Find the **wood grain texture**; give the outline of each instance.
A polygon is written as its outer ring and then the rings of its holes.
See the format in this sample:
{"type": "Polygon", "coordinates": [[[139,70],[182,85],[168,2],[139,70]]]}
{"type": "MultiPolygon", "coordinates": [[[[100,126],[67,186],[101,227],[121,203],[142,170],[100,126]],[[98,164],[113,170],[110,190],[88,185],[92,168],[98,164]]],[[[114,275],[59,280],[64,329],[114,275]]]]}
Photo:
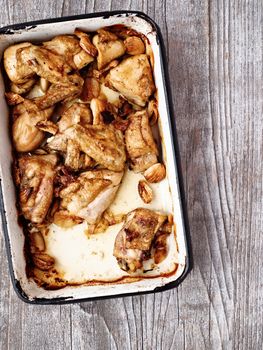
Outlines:
{"type": "Polygon", "coordinates": [[[237,0],[145,1],[95,0],[91,1],[71,0],[46,1],[34,0],[0,0],[0,26],[17,22],[108,10],[126,9],[143,10],[159,24],[165,40],[182,163],[193,248],[194,268],[183,284],[176,289],[152,295],[129,297],[63,306],[32,306],[22,303],[15,295],[9,280],[3,238],[0,234],[0,349],[52,350],[77,349],[105,350],[110,349],[159,349],[226,349],[261,350],[263,342],[263,276],[262,272],[263,242],[263,97],[262,93],[263,65],[263,4],[261,0],[247,1],[237,0]]]}

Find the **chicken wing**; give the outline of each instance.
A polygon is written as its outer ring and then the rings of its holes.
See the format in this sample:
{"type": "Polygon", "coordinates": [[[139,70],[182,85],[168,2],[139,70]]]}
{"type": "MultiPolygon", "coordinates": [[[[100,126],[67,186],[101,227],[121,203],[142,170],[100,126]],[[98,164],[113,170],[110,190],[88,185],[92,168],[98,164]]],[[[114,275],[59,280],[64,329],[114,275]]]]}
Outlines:
{"type": "Polygon", "coordinates": [[[106,80],[111,86],[122,94],[126,98],[130,101],[140,106],[144,107],[149,98],[155,90],[155,87],[152,75],[152,71],[146,54],[141,54],[126,58],[115,68],[111,69],[110,73],[107,75],[106,80]]]}
{"type": "Polygon", "coordinates": [[[124,171],[126,157],[122,132],[116,129],[111,125],[87,125],[84,127],[80,125],[73,125],[73,126],[64,131],[64,133],[59,133],[47,141],[49,148],[59,151],[65,152],[67,147],[67,140],[73,140],[78,145],[80,150],[89,156],[97,162],[106,168],[113,171],[124,171]]]}
{"type": "Polygon", "coordinates": [[[116,237],[113,254],[117,259],[119,266],[124,270],[128,272],[133,272],[143,267],[143,261],[148,260],[151,256],[151,246],[154,239],[155,235],[167,219],[167,216],[148,209],[138,208],[128,214],[125,222],[121,230],[116,237]]]}
{"type": "Polygon", "coordinates": [[[76,97],[81,94],[82,88],[84,81],[79,75],[75,74],[68,76],[68,84],[66,85],[58,83],[59,84],[52,84],[46,93],[46,94],[40,97],[35,98],[34,101],[36,104],[40,109],[44,109],[54,105],[59,102],[64,100],[72,100],[76,97]]]}
{"type": "Polygon", "coordinates": [[[151,128],[149,124],[149,119],[146,110],[133,113],[129,118],[130,123],[125,133],[125,142],[127,150],[131,168],[136,172],[140,172],[145,170],[158,161],[157,158],[158,152],[157,147],[153,138],[151,128]]]}
{"type": "Polygon", "coordinates": [[[80,146],[81,151],[87,154],[92,158],[98,163],[110,170],[115,171],[121,171],[124,169],[126,157],[122,133],[110,125],[86,125],[85,129],[81,125],[77,125],[70,128],[65,131],[65,135],[70,138],[77,140],[80,146]]]}
{"type": "Polygon", "coordinates": [[[59,195],[62,199],[61,204],[61,209],[66,210],[72,215],[85,219],[90,224],[94,224],[98,221],[102,214],[109,206],[112,202],[120,184],[124,172],[115,172],[107,170],[94,170],[90,171],[84,172],[78,177],[76,181],[72,182],[66,187],[60,191],[59,195]]]}
{"type": "Polygon", "coordinates": [[[53,183],[55,175],[55,168],[57,161],[57,155],[39,155],[29,156],[25,155],[18,159],[18,175],[17,179],[19,187],[19,197],[21,210],[25,218],[34,223],[42,223],[45,218],[52,201],[53,195],[53,183]]]}

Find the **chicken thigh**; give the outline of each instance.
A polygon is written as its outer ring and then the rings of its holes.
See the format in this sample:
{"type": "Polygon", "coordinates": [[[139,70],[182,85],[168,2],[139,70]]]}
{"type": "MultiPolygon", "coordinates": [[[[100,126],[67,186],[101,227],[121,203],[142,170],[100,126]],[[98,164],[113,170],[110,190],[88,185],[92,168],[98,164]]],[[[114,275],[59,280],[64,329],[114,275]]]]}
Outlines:
{"type": "Polygon", "coordinates": [[[116,237],[114,248],[114,255],[117,259],[119,266],[124,270],[128,272],[133,272],[143,267],[143,261],[147,260],[151,257],[150,250],[155,235],[167,219],[167,216],[148,209],[138,208],[128,214],[125,222],[121,230],[116,237]]]}
{"type": "Polygon", "coordinates": [[[130,166],[135,172],[139,172],[143,171],[147,169],[158,161],[157,159],[158,151],[152,133],[147,112],[144,110],[132,114],[129,118],[130,123],[125,133],[125,140],[128,156],[130,160],[130,166]]]}
{"type": "Polygon", "coordinates": [[[19,197],[21,210],[25,218],[33,223],[43,223],[53,198],[53,183],[55,175],[55,168],[57,161],[56,155],[39,155],[29,156],[25,155],[18,159],[18,169],[16,179],[17,183],[19,186],[19,197]]]}
{"type": "Polygon", "coordinates": [[[133,103],[137,104],[139,106],[144,107],[150,96],[151,96],[155,89],[154,81],[153,80],[151,67],[146,54],[141,54],[126,58],[116,67],[111,70],[106,79],[110,86],[111,86],[119,92],[126,98],[133,103]]]}

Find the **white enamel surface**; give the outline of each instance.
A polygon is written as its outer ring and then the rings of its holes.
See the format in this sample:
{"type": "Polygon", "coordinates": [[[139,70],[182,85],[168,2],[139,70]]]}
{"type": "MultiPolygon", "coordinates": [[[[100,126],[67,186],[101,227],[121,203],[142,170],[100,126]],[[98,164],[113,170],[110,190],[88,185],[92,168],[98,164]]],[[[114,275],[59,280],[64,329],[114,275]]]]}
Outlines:
{"type": "MultiPolygon", "coordinates": [[[[141,175],[137,175],[131,180],[131,173],[126,174],[123,184],[112,207],[113,212],[127,212],[137,207],[142,206],[166,212],[173,211],[176,228],[178,254],[176,250],[176,243],[172,234],[169,238],[169,253],[167,259],[158,267],[163,271],[170,271],[175,262],[179,262],[179,266],[175,273],[167,277],[149,278],[142,279],[137,282],[125,284],[118,284],[114,283],[101,285],[73,287],[69,286],[60,290],[48,291],[38,287],[33,281],[28,281],[25,274],[25,261],[23,253],[24,239],[22,230],[17,223],[17,211],[15,205],[15,192],[10,170],[12,158],[8,129],[8,109],[4,97],[4,86],[2,77],[0,77],[0,109],[2,118],[0,132],[0,137],[2,150],[0,154],[0,171],[9,237],[12,260],[15,278],[20,281],[22,288],[31,300],[35,298],[44,298],[51,299],[57,297],[65,297],[71,299],[77,299],[129,293],[148,291],[176,280],[183,273],[185,266],[186,247],[184,237],[184,230],[176,169],[171,136],[171,128],[167,109],[165,92],[160,59],[160,48],[156,41],[156,35],[151,26],[148,22],[134,15],[124,16],[114,16],[104,19],[102,17],[38,25],[35,29],[17,31],[12,35],[1,35],[0,46],[1,57],[6,47],[16,42],[27,41],[40,41],[47,40],[56,35],[73,32],[76,27],[92,31],[102,27],[114,24],[125,24],[146,35],[152,46],[155,61],[154,70],[155,82],[158,90],[159,108],[161,119],[159,126],[164,145],[163,152],[165,156],[168,181],[164,180],[159,184],[153,185],[155,197],[151,205],[145,205],[138,196],[136,186],[141,175]],[[116,204],[121,199],[122,204],[116,204]]],[[[102,234],[107,249],[102,250],[102,245],[98,242],[99,236],[92,238],[92,244],[85,234],[85,223],[67,232],[62,232],[54,225],[47,241],[48,250],[52,251],[57,258],[59,268],[67,274],[67,278],[77,278],[81,281],[91,277],[98,278],[102,275],[114,277],[123,276],[124,272],[120,270],[111,254],[114,240],[120,225],[112,226],[106,233],[102,234]],[[107,263],[102,263],[102,255],[107,263]],[[95,250],[100,253],[91,254],[95,250]],[[89,264],[85,263],[89,256],[89,264]]]]}
{"type": "MultiPolygon", "coordinates": [[[[64,279],[71,283],[83,283],[89,280],[103,280],[112,281],[129,275],[120,269],[113,255],[113,249],[116,236],[122,227],[122,223],[110,227],[103,233],[99,233],[95,235],[86,235],[87,224],[83,223],[67,230],[61,228],[55,225],[51,225],[49,234],[45,238],[47,253],[54,257],[56,261],[55,268],[64,279]]],[[[136,208],[143,207],[167,213],[172,212],[172,201],[167,179],[151,186],[155,195],[154,200],[149,204],[145,204],[141,199],[137,191],[138,181],[144,178],[142,174],[136,174],[131,171],[127,171],[124,176],[123,180],[116,197],[110,208],[114,214],[119,214],[126,213],[136,208]],[[161,193],[166,196],[160,196],[161,193]]],[[[160,264],[155,266],[153,270],[146,273],[147,276],[157,276],[163,273],[168,273],[174,271],[174,262],[178,262],[177,248],[173,234],[169,236],[168,244],[169,248],[169,256],[160,264]]],[[[148,267],[151,268],[151,262],[148,267]]],[[[140,275],[140,273],[134,275],[140,275]]]]}

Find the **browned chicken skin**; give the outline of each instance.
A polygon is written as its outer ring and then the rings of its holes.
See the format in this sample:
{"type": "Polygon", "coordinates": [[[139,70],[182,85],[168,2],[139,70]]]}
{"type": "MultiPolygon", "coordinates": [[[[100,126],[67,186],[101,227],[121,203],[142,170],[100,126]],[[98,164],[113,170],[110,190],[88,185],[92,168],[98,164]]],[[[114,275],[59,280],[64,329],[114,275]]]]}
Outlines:
{"type": "Polygon", "coordinates": [[[19,197],[21,209],[24,217],[34,223],[43,223],[53,198],[53,183],[55,175],[55,166],[57,162],[57,157],[54,155],[35,155],[33,156],[23,156],[18,160],[19,176],[19,197]]]}
{"type": "Polygon", "coordinates": [[[67,140],[73,140],[79,148],[79,150],[83,152],[92,158],[98,163],[110,170],[115,171],[123,171],[125,164],[126,157],[122,133],[111,125],[87,125],[84,127],[80,125],[75,125],[65,130],[63,134],[59,133],[52,138],[48,140],[48,144],[49,148],[59,151],[65,152],[67,147],[67,140]]]}
{"type": "Polygon", "coordinates": [[[74,181],[62,190],[59,195],[62,199],[61,204],[61,209],[66,209],[69,213],[84,219],[90,224],[95,224],[98,220],[103,212],[107,209],[112,202],[115,196],[121,181],[124,172],[115,172],[104,169],[102,170],[96,170],[84,172],[74,181]]]}
{"type": "Polygon", "coordinates": [[[126,58],[115,68],[111,69],[111,70],[107,77],[107,80],[110,85],[111,86],[122,94],[126,98],[130,101],[142,107],[144,107],[149,98],[155,90],[155,87],[152,76],[152,71],[146,54],[141,54],[126,58]]]}
{"type": "Polygon", "coordinates": [[[156,234],[167,218],[167,216],[148,209],[138,208],[129,213],[121,230],[116,237],[113,254],[117,259],[119,266],[124,270],[128,272],[133,272],[143,267],[143,261],[150,258],[150,253],[151,245],[156,234]]]}
{"type": "Polygon", "coordinates": [[[157,158],[158,152],[157,147],[153,138],[152,132],[149,123],[149,119],[146,110],[133,113],[129,118],[130,123],[125,133],[125,140],[127,151],[130,161],[130,165],[132,169],[136,172],[140,172],[145,170],[157,162],[157,158]]]}

